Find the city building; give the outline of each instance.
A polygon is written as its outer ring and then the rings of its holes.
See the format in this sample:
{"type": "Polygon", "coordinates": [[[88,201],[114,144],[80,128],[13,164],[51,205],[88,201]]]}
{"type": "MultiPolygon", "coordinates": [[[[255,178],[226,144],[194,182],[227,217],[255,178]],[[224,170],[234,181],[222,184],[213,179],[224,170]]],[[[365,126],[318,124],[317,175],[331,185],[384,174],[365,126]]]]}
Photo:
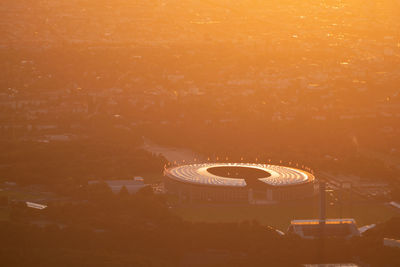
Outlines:
{"type": "Polygon", "coordinates": [[[288,235],[293,234],[299,236],[304,239],[332,238],[342,238],[347,239],[355,236],[359,236],[360,233],[357,227],[354,219],[328,219],[324,220],[313,219],[309,220],[292,220],[288,230],[288,235]]]}
{"type": "MultiPolygon", "coordinates": [[[[141,177],[135,177],[134,179],[126,180],[108,180],[104,181],[110,188],[113,193],[118,194],[121,190],[124,186],[130,194],[134,194],[144,187],[148,186],[150,185],[145,184],[143,178],[141,177]]],[[[89,184],[94,184],[99,183],[99,181],[89,181],[89,184]]]]}

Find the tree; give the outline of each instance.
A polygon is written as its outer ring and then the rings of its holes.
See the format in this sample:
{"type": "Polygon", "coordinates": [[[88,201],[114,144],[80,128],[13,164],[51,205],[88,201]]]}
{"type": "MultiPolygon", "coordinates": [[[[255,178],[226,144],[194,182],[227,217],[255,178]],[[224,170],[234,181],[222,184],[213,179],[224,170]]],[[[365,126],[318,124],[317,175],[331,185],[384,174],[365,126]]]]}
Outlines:
{"type": "Polygon", "coordinates": [[[152,186],[146,186],[138,190],[138,192],[136,194],[139,196],[152,196],[154,193],[152,188],[150,187],[152,186]]]}
{"type": "Polygon", "coordinates": [[[119,197],[124,198],[128,198],[130,196],[129,192],[126,187],[125,185],[123,186],[122,187],[119,193],[119,197]]]}

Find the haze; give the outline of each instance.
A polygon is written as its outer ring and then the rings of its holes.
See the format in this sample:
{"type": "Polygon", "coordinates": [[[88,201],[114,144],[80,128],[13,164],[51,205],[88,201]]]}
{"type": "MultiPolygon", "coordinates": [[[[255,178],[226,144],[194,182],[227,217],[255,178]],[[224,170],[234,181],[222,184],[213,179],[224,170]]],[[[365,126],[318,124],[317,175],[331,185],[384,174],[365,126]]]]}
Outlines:
{"type": "Polygon", "coordinates": [[[400,228],[400,2],[396,0],[359,1],[319,0],[292,1],[260,0],[149,0],[1,0],[0,6],[0,228],[3,244],[0,249],[1,266],[315,266],[399,266],[400,228]]]}

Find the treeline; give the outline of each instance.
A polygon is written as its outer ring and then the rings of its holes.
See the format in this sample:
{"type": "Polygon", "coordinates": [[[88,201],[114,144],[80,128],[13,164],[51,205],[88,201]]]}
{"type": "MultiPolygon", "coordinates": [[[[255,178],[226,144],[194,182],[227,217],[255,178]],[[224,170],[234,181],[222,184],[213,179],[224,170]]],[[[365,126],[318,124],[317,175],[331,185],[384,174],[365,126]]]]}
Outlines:
{"type": "Polygon", "coordinates": [[[2,149],[0,153],[0,180],[5,181],[14,181],[20,184],[36,184],[53,185],[73,180],[75,184],[84,184],[91,179],[97,180],[106,179],[127,179],[137,175],[143,175],[147,173],[157,173],[161,175],[166,160],[161,156],[153,154],[141,149],[137,142],[130,140],[129,135],[125,136],[117,135],[103,138],[97,138],[93,137],[85,139],[72,140],[67,142],[52,142],[47,143],[32,141],[3,141],[1,144],[2,149]]]}
{"type": "Polygon", "coordinates": [[[293,237],[282,237],[274,229],[261,225],[255,221],[236,223],[193,223],[182,220],[171,213],[166,201],[162,196],[154,195],[149,190],[143,190],[134,195],[122,193],[114,195],[100,186],[94,190],[97,194],[89,193],[87,201],[65,204],[54,204],[42,211],[33,210],[22,206],[12,206],[11,222],[2,222],[0,229],[0,236],[3,244],[0,248],[0,255],[4,266],[156,266],[298,266],[305,263],[357,262],[377,266],[399,266],[398,250],[383,247],[381,237],[399,233],[399,225],[390,221],[384,232],[378,229],[378,233],[372,233],[366,237],[349,240],[326,240],[306,241],[293,237]]]}

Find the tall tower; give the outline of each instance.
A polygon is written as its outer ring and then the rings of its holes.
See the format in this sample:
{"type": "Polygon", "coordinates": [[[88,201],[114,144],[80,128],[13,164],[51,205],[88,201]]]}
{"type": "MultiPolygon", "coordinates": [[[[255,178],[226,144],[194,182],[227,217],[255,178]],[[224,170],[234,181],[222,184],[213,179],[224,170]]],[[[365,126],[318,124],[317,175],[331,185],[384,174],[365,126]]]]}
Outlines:
{"type": "Polygon", "coordinates": [[[326,216],[326,198],[325,194],[326,188],[326,184],[324,181],[320,181],[320,186],[319,184],[320,192],[320,224],[325,224],[326,216]]]}

